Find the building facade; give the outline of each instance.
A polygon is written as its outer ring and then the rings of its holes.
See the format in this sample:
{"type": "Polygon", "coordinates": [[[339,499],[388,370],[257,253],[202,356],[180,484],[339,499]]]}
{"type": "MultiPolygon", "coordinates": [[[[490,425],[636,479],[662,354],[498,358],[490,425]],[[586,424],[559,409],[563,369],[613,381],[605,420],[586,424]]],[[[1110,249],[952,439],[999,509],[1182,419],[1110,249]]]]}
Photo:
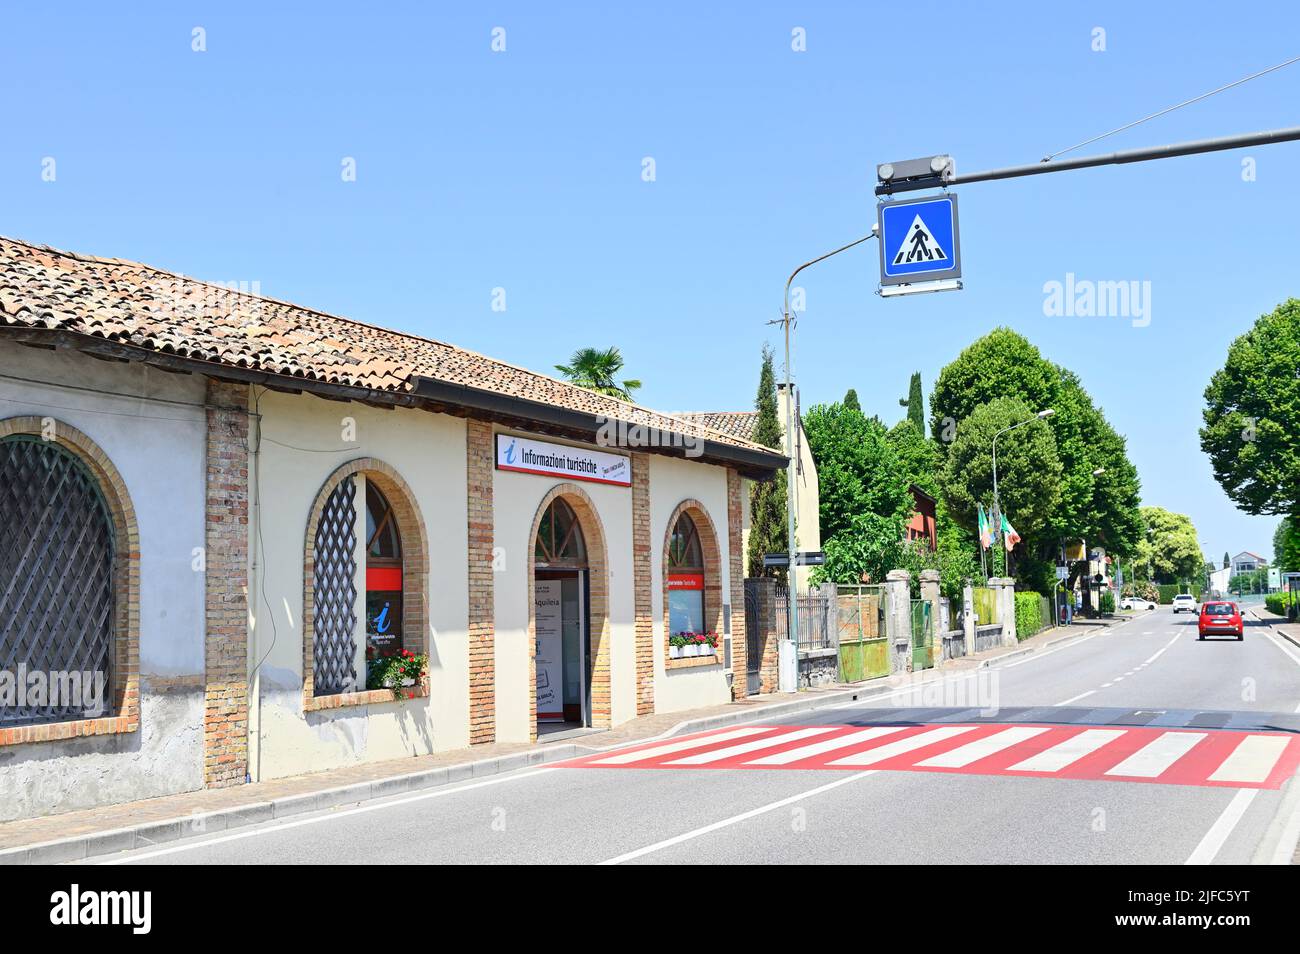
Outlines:
{"type": "Polygon", "coordinates": [[[0,819],[15,818],[496,742],[527,742],[554,730],[609,727],[642,715],[721,703],[746,693],[742,543],[746,481],[769,479],[787,459],[745,439],[619,401],[459,349],[113,259],[98,259],[0,239],[0,465],[8,491],[0,564],[0,819]],[[44,694],[29,692],[34,672],[46,680],[44,694]]]}

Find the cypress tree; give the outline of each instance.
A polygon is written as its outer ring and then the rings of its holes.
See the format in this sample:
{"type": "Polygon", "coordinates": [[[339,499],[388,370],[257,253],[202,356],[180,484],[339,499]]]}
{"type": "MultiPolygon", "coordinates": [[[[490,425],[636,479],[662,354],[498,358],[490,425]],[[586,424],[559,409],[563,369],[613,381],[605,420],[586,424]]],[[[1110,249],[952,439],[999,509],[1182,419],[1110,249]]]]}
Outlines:
{"type": "Polygon", "coordinates": [[[900,406],[908,408],[907,419],[914,424],[922,436],[926,435],[921,377],[920,372],[914,372],[911,377],[908,397],[899,400],[900,406]]]}
{"type": "MultiPolygon", "coordinates": [[[[785,552],[788,547],[787,506],[787,473],[783,470],[771,481],[753,484],[751,491],[751,523],[747,558],[749,577],[769,576],[785,579],[785,570],[763,567],[763,556],[769,552],[785,552]]],[[[759,384],[755,402],[757,417],[753,437],[755,442],[780,451],[783,443],[783,428],[779,419],[772,350],[764,345],[759,384]]]]}
{"type": "Polygon", "coordinates": [[[846,393],[842,403],[847,408],[858,411],[862,411],[858,396],[855,389],[850,388],[846,393]]]}

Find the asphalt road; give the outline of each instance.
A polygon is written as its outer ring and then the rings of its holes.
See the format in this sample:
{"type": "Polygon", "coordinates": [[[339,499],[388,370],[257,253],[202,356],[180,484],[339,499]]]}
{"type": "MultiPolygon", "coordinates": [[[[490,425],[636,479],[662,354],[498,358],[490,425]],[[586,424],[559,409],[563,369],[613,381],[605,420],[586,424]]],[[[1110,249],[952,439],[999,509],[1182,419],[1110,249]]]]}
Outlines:
{"type": "MultiPolygon", "coordinates": [[[[107,863],[200,864],[245,863],[800,863],[1240,863],[1281,858],[1289,825],[1300,824],[1300,781],[1290,775],[1280,788],[1122,779],[999,774],[997,754],[966,768],[752,767],[763,751],[784,751],[880,726],[896,740],[946,727],[971,739],[1009,729],[1047,741],[1068,730],[1139,737],[1132,749],[1158,736],[1196,731],[1196,739],[1225,753],[1253,731],[1287,742],[1300,728],[1300,650],[1258,625],[1249,626],[1244,642],[1196,639],[1195,619],[1162,608],[1097,633],[984,670],[954,674],[934,683],[762,725],[779,729],[749,729],[756,750],[720,764],[638,767],[631,763],[616,767],[545,767],[105,857],[107,863]],[[781,749],[761,741],[776,731],[793,734],[781,749]]],[[[1030,739],[1003,754],[1002,768],[1049,745],[1030,739]]],[[[664,758],[689,758],[690,748],[664,758]]]]}

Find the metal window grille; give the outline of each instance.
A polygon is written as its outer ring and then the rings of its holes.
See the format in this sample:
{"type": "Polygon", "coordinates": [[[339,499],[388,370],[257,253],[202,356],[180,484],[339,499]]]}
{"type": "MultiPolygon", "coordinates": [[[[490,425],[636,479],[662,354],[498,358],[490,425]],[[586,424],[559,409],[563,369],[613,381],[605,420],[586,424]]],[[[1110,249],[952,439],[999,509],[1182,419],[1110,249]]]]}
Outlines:
{"type": "Polygon", "coordinates": [[[76,456],[52,441],[21,435],[0,440],[0,667],[15,677],[15,705],[0,705],[0,726],[27,725],[106,715],[112,699],[112,659],[114,612],[114,526],[96,479],[76,456]],[[36,672],[44,690],[37,695],[32,677],[36,672]],[[104,681],[97,687],[85,679],[104,681]]]}
{"type": "Polygon", "coordinates": [[[355,684],[356,624],[356,539],[355,480],[349,477],[341,481],[326,501],[318,523],[314,547],[314,643],[313,690],[315,695],[330,695],[351,691],[355,684]]]}

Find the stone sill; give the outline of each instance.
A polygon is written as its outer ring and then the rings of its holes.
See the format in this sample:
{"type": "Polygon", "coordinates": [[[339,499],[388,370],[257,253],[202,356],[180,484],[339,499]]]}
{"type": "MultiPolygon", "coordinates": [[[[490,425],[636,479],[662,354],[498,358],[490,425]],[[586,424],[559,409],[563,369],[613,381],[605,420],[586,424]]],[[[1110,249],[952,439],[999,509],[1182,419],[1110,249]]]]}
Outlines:
{"type": "Polygon", "coordinates": [[[413,693],[415,699],[426,698],[430,695],[427,683],[422,685],[402,688],[403,696],[395,699],[392,689],[379,689],[310,697],[304,698],[304,711],[317,711],[349,707],[364,706],[387,703],[398,703],[410,701],[405,694],[413,693]]]}
{"type": "Polygon", "coordinates": [[[698,667],[717,666],[721,667],[723,663],[722,656],[716,653],[714,655],[676,658],[665,657],[665,670],[694,668],[698,667]]]}
{"type": "Polygon", "coordinates": [[[117,716],[30,725],[0,729],[0,746],[4,746],[37,742],[50,742],[99,735],[133,733],[139,729],[138,721],[124,716],[117,716]]]}

